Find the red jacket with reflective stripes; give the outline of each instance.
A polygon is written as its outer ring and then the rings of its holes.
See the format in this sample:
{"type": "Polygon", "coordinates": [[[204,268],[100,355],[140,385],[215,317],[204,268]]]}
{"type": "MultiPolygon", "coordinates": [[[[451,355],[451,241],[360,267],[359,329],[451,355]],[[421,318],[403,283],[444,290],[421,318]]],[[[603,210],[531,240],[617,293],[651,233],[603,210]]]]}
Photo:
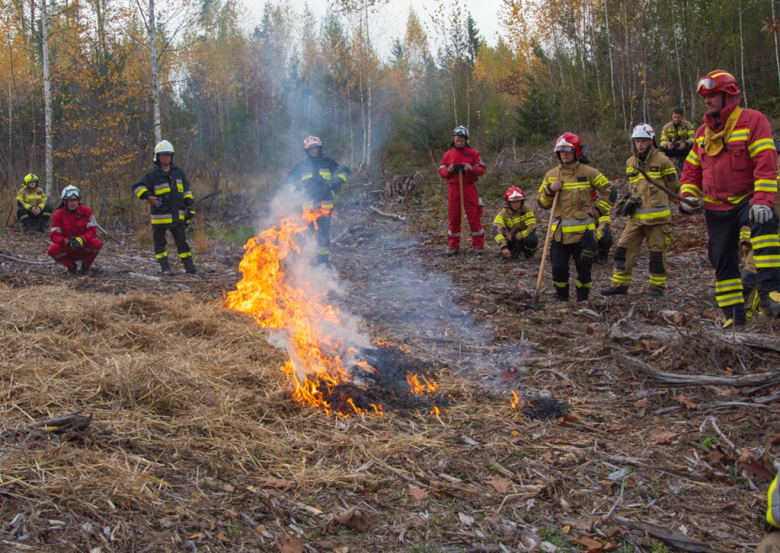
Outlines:
{"type": "Polygon", "coordinates": [[[92,210],[85,206],[80,205],[75,211],[70,211],[65,205],[59,208],[52,214],[50,233],[50,238],[53,243],[65,247],[68,238],[73,237],[80,237],[87,241],[88,239],[96,237],[96,227],[97,223],[92,210]]]}
{"type": "Polygon", "coordinates": [[[722,126],[715,129],[715,121],[709,116],[705,116],[705,123],[696,132],[693,147],[686,160],[681,178],[681,195],[685,197],[697,197],[703,195],[705,209],[719,211],[731,210],[745,195],[753,194],[751,205],[761,204],[771,207],[776,201],[777,187],[777,154],[769,122],[761,112],[749,109],[742,110],[732,133],[721,152],[714,156],[707,155],[704,146],[705,129],[708,124],[716,132],[721,131],[728,117],[739,104],[739,97],[723,108],[721,115],[722,126]]]}
{"type": "Polygon", "coordinates": [[[462,149],[453,148],[445,153],[439,168],[439,173],[441,177],[447,180],[449,185],[459,186],[459,181],[458,172],[448,174],[448,167],[452,164],[458,165],[467,163],[475,169],[471,172],[463,171],[463,185],[475,183],[479,177],[484,174],[486,170],[486,166],[481,160],[478,152],[467,145],[462,149]]]}

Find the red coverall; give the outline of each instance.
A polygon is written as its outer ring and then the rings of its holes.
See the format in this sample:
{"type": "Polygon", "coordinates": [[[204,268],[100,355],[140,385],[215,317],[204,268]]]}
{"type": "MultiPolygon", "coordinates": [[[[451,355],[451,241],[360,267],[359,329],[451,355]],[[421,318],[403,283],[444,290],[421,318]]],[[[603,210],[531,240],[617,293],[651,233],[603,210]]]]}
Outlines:
{"type": "Polygon", "coordinates": [[[51,222],[50,238],[53,243],[48,250],[48,254],[56,261],[64,265],[71,270],[75,268],[75,261],[82,260],[82,269],[88,269],[96,258],[103,244],[96,236],[96,220],[91,209],[81,205],[74,211],[70,211],[64,204],[54,212],[51,222]],[[84,241],[84,249],[73,248],[66,246],[67,240],[72,237],[81,237],[84,241]]]}
{"type": "Polygon", "coordinates": [[[463,172],[464,206],[472,237],[472,247],[480,249],[484,248],[484,230],[481,223],[481,214],[482,210],[478,204],[479,200],[475,184],[478,178],[484,174],[486,170],[485,164],[481,160],[478,152],[466,145],[463,149],[452,148],[444,154],[439,170],[440,176],[448,181],[449,226],[448,239],[450,249],[459,249],[461,233],[461,221],[459,175],[457,171],[451,174],[447,171],[450,164],[468,164],[474,167],[472,172],[463,172]]]}

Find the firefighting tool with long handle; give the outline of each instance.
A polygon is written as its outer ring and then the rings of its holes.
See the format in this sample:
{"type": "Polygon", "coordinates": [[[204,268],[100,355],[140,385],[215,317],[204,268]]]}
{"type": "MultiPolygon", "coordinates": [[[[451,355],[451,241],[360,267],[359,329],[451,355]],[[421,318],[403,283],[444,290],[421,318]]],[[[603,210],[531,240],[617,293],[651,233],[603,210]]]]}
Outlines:
{"type": "Polygon", "coordinates": [[[549,246],[552,234],[553,220],[558,203],[560,193],[559,189],[555,194],[552,206],[550,213],[550,217],[543,251],[540,266],[533,303],[533,308],[538,310],[540,292],[542,284],[546,259],[549,250],[549,246]]]}
{"type": "Polygon", "coordinates": [[[699,207],[699,204],[696,203],[687,198],[685,198],[678,194],[669,190],[664,186],[658,184],[648,175],[646,171],[640,167],[635,167],[636,171],[640,173],[646,180],[656,188],[667,194],[670,197],[688,205],[692,207],[699,207]]]}
{"type": "Polygon", "coordinates": [[[463,171],[462,169],[458,171],[459,177],[460,206],[461,212],[461,233],[459,245],[461,249],[461,254],[465,256],[465,240],[466,218],[464,197],[463,178],[463,171]]]}

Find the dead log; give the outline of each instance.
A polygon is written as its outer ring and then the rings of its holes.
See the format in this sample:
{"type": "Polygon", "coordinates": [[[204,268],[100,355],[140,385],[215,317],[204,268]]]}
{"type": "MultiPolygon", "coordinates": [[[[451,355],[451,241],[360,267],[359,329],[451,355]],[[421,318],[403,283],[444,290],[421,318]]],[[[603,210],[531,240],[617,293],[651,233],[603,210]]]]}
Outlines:
{"type": "Polygon", "coordinates": [[[713,386],[744,387],[768,385],[780,382],[780,372],[772,372],[761,374],[738,376],[694,375],[668,373],[658,371],[645,362],[631,356],[619,356],[625,365],[659,384],[671,387],[686,386],[713,386]]]}
{"type": "Polygon", "coordinates": [[[622,319],[610,327],[609,336],[613,341],[634,344],[642,342],[644,340],[666,343],[678,340],[680,336],[676,331],[659,328],[639,323],[632,322],[627,319],[622,319]]]}
{"type": "Polygon", "coordinates": [[[83,412],[83,408],[79,411],[66,415],[54,418],[36,421],[25,426],[26,429],[31,429],[43,427],[50,432],[61,430],[83,430],[87,428],[91,422],[92,415],[80,417],[79,415],[83,412]]]}
{"type": "Polygon", "coordinates": [[[736,342],[738,344],[764,350],[780,352],[780,341],[775,337],[760,334],[739,332],[740,333],[708,332],[706,336],[730,343],[736,342]]]}
{"type": "Polygon", "coordinates": [[[633,529],[642,531],[655,538],[659,539],[672,546],[681,550],[693,553],[728,553],[730,550],[710,545],[704,542],[685,536],[684,534],[670,531],[662,527],[646,523],[637,522],[621,517],[616,517],[616,521],[622,525],[633,529]]]}
{"type": "Polygon", "coordinates": [[[52,260],[46,261],[35,261],[19,258],[9,255],[4,254],[0,254],[0,258],[4,258],[17,263],[21,263],[35,265],[50,265],[56,263],[52,260]]]}
{"type": "Polygon", "coordinates": [[[404,217],[394,214],[384,212],[373,206],[369,206],[369,209],[384,217],[390,218],[402,221],[406,220],[404,217]]]}

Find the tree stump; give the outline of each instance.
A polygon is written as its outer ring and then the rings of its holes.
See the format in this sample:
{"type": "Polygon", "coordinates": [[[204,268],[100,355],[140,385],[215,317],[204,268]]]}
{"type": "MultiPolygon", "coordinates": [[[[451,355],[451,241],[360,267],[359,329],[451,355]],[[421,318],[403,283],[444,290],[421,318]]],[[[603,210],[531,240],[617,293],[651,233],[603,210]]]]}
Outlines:
{"type": "Polygon", "coordinates": [[[391,181],[387,181],[384,192],[386,200],[403,201],[408,193],[417,185],[413,174],[402,174],[400,175],[395,175],[391,181]]]}

